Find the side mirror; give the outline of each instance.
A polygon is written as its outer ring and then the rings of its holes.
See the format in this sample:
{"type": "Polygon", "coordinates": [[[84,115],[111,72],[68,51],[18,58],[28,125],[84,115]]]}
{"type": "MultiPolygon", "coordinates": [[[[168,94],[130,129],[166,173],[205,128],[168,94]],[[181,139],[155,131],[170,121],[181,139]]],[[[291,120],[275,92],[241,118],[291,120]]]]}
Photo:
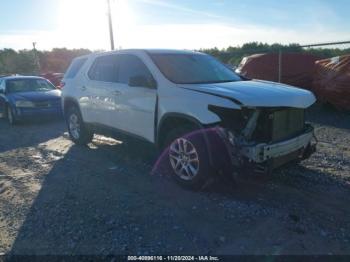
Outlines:
{"type": "Polygon", "coordinates": [[[141,87],[152,88],[156,88],[156,82],[152,79],[154,78],[147,78],[146,76],[140,75],[136,75],[138,76],[133,76],[129,78],[129,80],[128,85],[132,87],[141,87]]]}

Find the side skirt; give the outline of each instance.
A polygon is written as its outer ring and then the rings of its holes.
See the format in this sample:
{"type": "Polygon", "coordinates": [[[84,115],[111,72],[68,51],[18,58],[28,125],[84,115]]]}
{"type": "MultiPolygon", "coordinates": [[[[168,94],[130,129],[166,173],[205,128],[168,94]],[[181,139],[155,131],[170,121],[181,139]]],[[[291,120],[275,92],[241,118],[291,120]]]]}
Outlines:
{"type": "Polygon", "coordinates": [[[119,129],[96,123],[86,123],[86,126],[95,133],[101,135],[123,141],[123,140],[127,140],[134,139],[143,143],[146,143],[155,147],[156,148],[155,144],[142,137],[133,134],[119,129]]]}

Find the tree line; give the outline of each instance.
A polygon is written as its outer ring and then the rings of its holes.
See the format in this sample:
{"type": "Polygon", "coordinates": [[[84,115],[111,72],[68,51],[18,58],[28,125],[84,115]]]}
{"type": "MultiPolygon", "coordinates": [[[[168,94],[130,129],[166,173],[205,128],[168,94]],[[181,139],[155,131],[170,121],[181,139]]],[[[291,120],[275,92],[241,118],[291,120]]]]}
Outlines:
{"type": "MultiPolygon", "coordinates": [[[[0,75],[13,74],[22,74],[26,75],[52,72],[55,73],[65,72],[70,63],[75,57],[91,53],[93,51],[86,49],[77,49],[55,48],[50,51],[22,50],[16,51],[12,49],[4,49],[0,50],[0,75]]],[[[232,46],[222,49],[215,48],[198,50],[214,56],[224,63],[234,65],[238,65],[243,57],[256,53],[279,52],[280,49],[283,52],[300,52],[313,54],[321,58],[327,58],[341,55],[350,54],[350,48],[318,48],[306,49],[297,44],[291,44],[287,45],[275,44],[270,45],[256,42],[248,43],[241,46],[233,47],[232,46]]]]}
{"type": "Polygon", "coordinates": [[[75,57],[91,53],[92,51],[85,49],[73,49],[59,48],[55,48],[50,51],[22,50],[16,51],[12,49],[4,49],[0,50],[0,75],[14,74],[35,75],[41,73],[60,73],[65,71],[71,62],[75,57]]]}

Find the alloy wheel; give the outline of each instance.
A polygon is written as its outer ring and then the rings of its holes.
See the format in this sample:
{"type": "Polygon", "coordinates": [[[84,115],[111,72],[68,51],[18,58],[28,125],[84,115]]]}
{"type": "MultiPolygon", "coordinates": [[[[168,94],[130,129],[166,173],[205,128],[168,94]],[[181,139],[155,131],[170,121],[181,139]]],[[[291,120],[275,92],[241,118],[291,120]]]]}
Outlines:
{"type": "Polygon", "coordinates": [[[78,116],[74,113],[72,113],[69,118],[69,128],[70,132],[74,139],[79,139],[80,135],[80,125],[78,116]]]}
{"type": "Polygon", "coordinates": [[[184,180],[192,180],[198,174],[199,170],[199,156],[197,151],[194,145],[188,140],[184,138],[178,138],[170,145],[169,152],[169,157],[171,165],[175,173],[179,177],[184,180]]]}

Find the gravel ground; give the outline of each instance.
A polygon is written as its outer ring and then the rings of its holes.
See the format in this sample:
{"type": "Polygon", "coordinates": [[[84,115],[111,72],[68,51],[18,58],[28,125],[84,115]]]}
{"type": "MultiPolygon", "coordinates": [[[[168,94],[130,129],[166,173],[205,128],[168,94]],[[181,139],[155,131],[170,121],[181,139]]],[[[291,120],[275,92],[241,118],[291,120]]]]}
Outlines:
{"type": "Polygon", "coordinates": [[[350,254],[350,208],[348,203],[350,198],[350,115],[332,111],[316,106],[308,112],[308,118],[315,126],[319,140],[318,151],[309,159],[297,165],[291,165],[278,170],[268,179],[257,179],[242,175],[238,182],[234,185],[220,179],[201,192],[194,192],[183,189],[166,176],[150,175],[155,157],[150,146],[134,141],[121,142],[98,135],[88,147],[79,147],[72,144],[68,138],[63,120],[19,125],[15,127],[9,127],[4,120],[0,120],[0,253],[27,254],[196,254],[350,254]]]}

